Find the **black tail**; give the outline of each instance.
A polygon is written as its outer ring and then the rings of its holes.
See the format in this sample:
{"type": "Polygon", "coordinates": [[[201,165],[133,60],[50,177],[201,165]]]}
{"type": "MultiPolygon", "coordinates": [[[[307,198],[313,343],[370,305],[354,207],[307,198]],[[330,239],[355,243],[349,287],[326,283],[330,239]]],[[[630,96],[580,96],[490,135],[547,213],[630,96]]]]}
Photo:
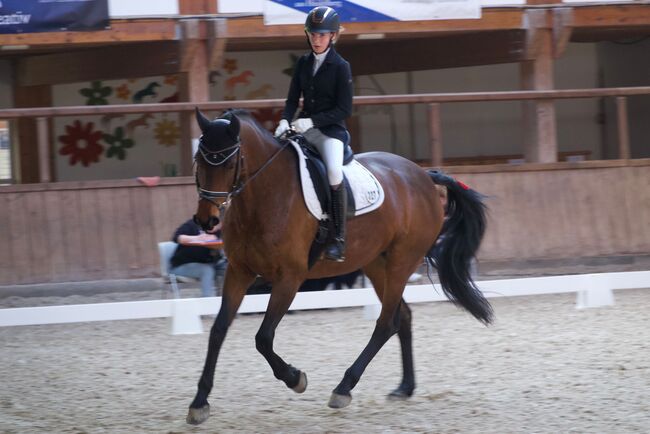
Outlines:
{"type": "Polygon", "coordinates": [[[447,188],[448,200],[447,217],[438,240],[426,255],[426,260],[437,269],[442,288],[446,296],[454,303],[461,306],[486,325],[492,321],[493,313],[491,305],[476,286],[470,274],[471,262],[479,247],[486,228],[486,205],[482,202],[483,196],[447,175],[433,170],[426,171],[435,184],[443,185],[447,188]]]}

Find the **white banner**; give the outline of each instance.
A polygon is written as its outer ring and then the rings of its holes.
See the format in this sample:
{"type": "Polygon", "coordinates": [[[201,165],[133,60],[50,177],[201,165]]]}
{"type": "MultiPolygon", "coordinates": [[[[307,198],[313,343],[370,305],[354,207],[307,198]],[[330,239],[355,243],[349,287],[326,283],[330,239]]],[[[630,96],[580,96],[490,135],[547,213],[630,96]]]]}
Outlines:
{"type": "Polygon", "coordinates": [[[313,8],[319,6],[329,6],[337,10],[343,22],[374,22],[455,19],[477,19],[481,17],[481,5],[480,0],[330,0],[265,0],[264,5],[264,20],[266,25],[299,24],[304,23],[307,13],[313,8]]]}

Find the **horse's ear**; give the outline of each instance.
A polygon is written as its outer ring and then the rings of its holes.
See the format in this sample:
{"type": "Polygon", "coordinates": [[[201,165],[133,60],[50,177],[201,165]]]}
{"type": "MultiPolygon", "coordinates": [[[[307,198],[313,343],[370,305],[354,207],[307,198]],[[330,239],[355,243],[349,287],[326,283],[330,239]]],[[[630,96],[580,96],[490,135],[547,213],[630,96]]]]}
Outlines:
{"type": "Polygon", "coordinates": [[[205,132],[208,127],[209,127],[210,123],[210,121],[202,114],[198,108],[199,107],[195,107],[195,111],[196,119],[199,125],[202,132],[205,132]]]}
{"type": "Polygon", "coordinates": [[[230,118],[229,133],[232,138],[237,141],[238,141],[240,129],[240,122],[237,116],[233,114],[230,118]]]}

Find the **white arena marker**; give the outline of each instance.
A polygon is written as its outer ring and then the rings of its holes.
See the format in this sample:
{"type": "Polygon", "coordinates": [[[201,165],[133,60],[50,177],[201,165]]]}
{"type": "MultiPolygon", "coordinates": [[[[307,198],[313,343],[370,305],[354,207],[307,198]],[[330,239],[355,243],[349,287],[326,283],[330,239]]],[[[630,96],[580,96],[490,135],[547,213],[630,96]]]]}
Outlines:
{"type": "Polygon", "coordinates": [[[614,298],[612,289],[611,280],[607,275],[602,275],[598,278],[593,274],[585,274],[579,276],[577,296],[576,297],[576,308],[579,309],[601,307],[606,306],[610,306],[614,304],[614,298]]]}
{"type": "Polygon", "coordinates": [[[363,311],[364,319],[369,320],[376,320],[378,319],[381,312],[382,305],[380,304],[371,304],[364,306],[363,311]]]}
{"type": "Polygon", "coordinates": [[[201,299],[175,299],[172,306],[171,325],[171,332],[173,335],[186,334],[198,334],[203,333],[203,328],[200,317],[198,304],[201,299]]]}

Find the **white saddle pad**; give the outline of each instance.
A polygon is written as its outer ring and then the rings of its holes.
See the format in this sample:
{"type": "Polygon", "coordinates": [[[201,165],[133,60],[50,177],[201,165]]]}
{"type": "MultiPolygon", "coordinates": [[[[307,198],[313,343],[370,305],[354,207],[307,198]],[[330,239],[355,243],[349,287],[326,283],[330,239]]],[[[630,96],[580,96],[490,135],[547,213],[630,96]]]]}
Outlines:
{"type": "MultiPolygon", "coordinates": [[[[357,161],[353,160],[348,164],[343,167],[344,176],[348,179],[353,193],[355,204],[355,216],[361,215],[372,211],[378,208],[384,202],[384,191],[381,185],[375,176],[367,169],[357,161]]],[[[300,175],[304,200],[307,207],[311,214],[318,219],[321,220],[329,217],[327,213],[323,211],[315,190],[314,185],[307,168],[306,159],[300,146],[296,142],[290,141],[297,153],[299,161],[300,175]]]]}

